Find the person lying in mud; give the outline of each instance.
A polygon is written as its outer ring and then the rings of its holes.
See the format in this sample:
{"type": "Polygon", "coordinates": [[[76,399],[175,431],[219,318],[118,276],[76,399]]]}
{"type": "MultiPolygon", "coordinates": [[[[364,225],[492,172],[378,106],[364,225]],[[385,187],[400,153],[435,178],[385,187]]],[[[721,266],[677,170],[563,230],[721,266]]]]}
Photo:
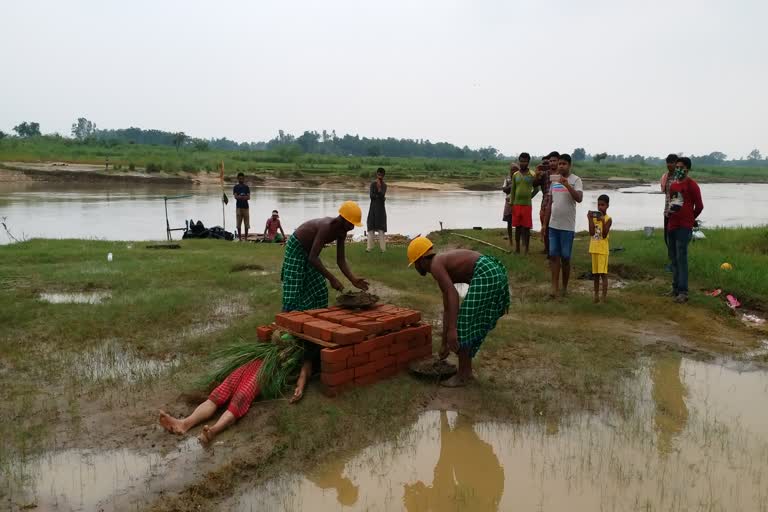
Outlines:
{"type": "Polygon", "coordinates": [[[227,404],[227,408],[213,426],[205,425],[197,439],[206,446],[219,434],[247,413],[255,399],[261,395],[268,399],[280,397],[283,390],[283,384],[298,371],[298,376],[294,391],[288,400],[291,405],[302,399],[308,381],[314,369],[320,370],[320,348],[312,344],[294,340],[286,344],[262,343],[253,343],[227,347],[222,353],[224,359],[229,359],[230,364],[224,364],[222,370],[211,375],[209,381],[219,381],[218,375],[223,373],[227,376],[189,416],[182,418],[176,418],[163,410],[159,410],[159,423],[169,433],[183,435],[197,425],[211,418],[219,408],[227,404]],[[231,361],[240,361],[252,355],[254,359],[227,374],[225,369],[232,366],[231,361]]]}
{"type": "Polygon", "coordinates": [[[451,351],[457,353],[459,361],[458,373],[441,384],[450,387],[464,386],[473,379],[472,362],[486,336],[496,326],[497,320],[509,311],[510,299],[507,271],[503,264],[494,258],[474,251],[460,249],[434,254],[432,242],[425,237],[418,237],[409,244],[407,255],[409,262],[423,276],[430,272],[442,291],[444,306],[442,342],[440,358],[445,359],[451,351]],[[459,298],[455,283],[467,283],[470,287],[464,300],[459,306],[459,298]]]}
{"type": "Polygon", "coordinates": [[[325,245],[335,241],[337,246],[337,264],[342,272],[356,288],[367,290],[369,285],[366,280],[356,277],[350,270],[345,257],[345,245],[347,233],[356,226],[361,227],[362,212],[358,204],[352,201],[346,201],[341,205],[338,216],[310,220],[300,225],[287,241],[281,275],[283,297],[282,308],[284,312],[324,308],[328,306],[328,292],[326,280],[330,283],[331,287],[342,292],[345,286],[323,264],[319,256],[325,245]]]}

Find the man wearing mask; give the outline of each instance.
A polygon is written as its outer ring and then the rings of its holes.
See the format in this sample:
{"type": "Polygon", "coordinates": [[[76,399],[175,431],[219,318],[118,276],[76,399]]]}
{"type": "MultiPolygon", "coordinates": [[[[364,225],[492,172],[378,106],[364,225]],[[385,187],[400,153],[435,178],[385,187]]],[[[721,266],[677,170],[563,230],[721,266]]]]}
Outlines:
{"type": "Polygon", "coordinates": [[[703,210],[703,204],[700,189],[697,183],[688,176],[692,165],[691,159],[686,157],[679,157],[676,163],[673,183],[669,186],[669,203],[667,233],[668,239],[668,252],[672,267],[673,278],[671,294],[676,302],[681,304],[688,301],[688,246],[692,237],[693,228],[697,224],[696,220],[703,210]]]}

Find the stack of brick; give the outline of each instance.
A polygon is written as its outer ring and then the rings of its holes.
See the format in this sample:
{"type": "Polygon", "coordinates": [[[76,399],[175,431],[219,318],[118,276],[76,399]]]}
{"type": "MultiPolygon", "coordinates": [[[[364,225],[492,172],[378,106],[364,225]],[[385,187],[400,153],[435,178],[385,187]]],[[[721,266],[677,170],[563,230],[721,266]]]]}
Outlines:
{"type": "MultiPolygon", "coordinates": [[[[410,362],[430,356],[432,352],[432,334],[430,325],[421,323],[421,312],[391,305],[380,305],[369,310],[359,311],[336,307],[301,312],[281,313],[276,316],[276,325],[305,339],[322,343],[324,347],[321,351],[321,380],[325,394],[332,396],[349,387],[367,385],[396,374],[408,366],[410,362]]],[[[273,332],[271,327],[265,326],[258,329],[259,339],[268,340],[273,332]]]]}

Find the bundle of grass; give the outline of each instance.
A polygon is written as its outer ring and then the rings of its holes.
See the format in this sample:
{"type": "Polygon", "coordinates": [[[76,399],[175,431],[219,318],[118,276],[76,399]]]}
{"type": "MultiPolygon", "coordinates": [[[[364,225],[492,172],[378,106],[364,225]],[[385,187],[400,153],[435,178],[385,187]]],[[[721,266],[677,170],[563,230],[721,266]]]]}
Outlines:
{"type": "Polygon", "coordinates": [[[205,376],[201,384],[210,387],[223,381],[229,375],[240,367],[257,359],[263,360],[259,371],[258,380],[262,396],[266,399],[280,398],[288,385],[296,381],[304,360],[304,346],[300,341],[289,335],[276,332],[271,342],[266,343],[247,341],[242,339],[213,353],[212,360],[215,370],[205,376]]]}

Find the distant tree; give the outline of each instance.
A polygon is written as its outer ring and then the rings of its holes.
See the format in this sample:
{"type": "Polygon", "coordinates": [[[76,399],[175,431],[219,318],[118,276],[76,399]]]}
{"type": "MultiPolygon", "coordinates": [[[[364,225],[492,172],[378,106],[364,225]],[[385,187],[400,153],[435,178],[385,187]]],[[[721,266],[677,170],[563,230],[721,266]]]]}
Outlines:
{"type": "Polygon", "coordinates": [[[747,160],[755,161],[762,160],[762,156],[760,151],[756,148],[751,151],[747,157],[747,160]]]}
{"type": "Polygon", "coordinates": [[[96,138],[97,130],[96,124],[83,117],[77,119],[77,122],[72,124],[71,131],[72,136],[77,139],[83,141],[90,138],[96,138]]]}
{"type": "Polygon", "coordinates": [[[35,122],[23,122],[13,128],[13,130],[17,133],[19,137],[28,137],[39,136],[41,135],[39,123],[35,122]]]}
{"type": "Polygon", "coordinates": [[[594,161],[599,164],[600,162],[608,157],[608,154],[604,152],[602,153],[601,153],[593,155],[593,161],[594,161]]]}
{"type": "Polygon", "coordinates": [[[209,142],[205,140],[201,139],[193,139],[192,143],[195,150],[200,151],[207,151],[210,149],[209,142]]]}
{"type": "Polygon", "coordinates": [[[7,134],[4,132],[0,130],[0,140],[1,140],[7,137],[7,134]]]}
{"type": "Polygon", "coordinates": [[[714,161],[721,162],[725,161],[727,157],[727,155],[721,152],[715,152],[709,153],[709,158],[714,161]]]}
{"type": "Polygon", "coordinates": [[[296,144],[298,144],[301,148],[304,153],[312,153],[316,151],[318,146],[318,143],[320,136],[317,132],[313,131],[305,131],[302,135],[295,139],[296,144]]]}
{"type": "Polygon", "coordinates": [[[189,138],[184,132],[178,132],[174,134],[173,140],[173,144],[176,148],[177,152],[179,151],[181,146],[185,144],[189,138]]]}
{"type": "Polygon", "coordinates": [[[584,161],[586,158],[586,152],[584,148],[575,148],[572,155],[574,161],[584,161]]]}
{"type": "Polygon", "coordinates": [[[367,155],[371,157],[376,157],[381,156],[381,148],[376,145],[372,145],[374,146],[369,146],[367,149],[367,155]]]}

